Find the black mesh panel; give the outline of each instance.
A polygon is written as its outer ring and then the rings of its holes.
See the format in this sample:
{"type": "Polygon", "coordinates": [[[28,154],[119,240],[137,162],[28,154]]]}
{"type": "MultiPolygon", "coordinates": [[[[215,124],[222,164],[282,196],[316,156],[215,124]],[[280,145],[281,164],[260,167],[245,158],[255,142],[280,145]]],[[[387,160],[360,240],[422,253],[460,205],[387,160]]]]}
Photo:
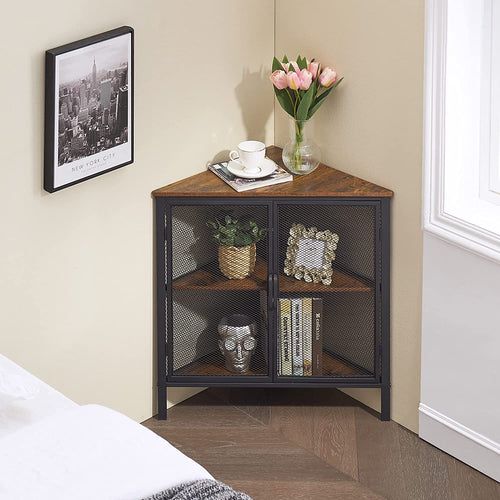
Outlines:
{"type": "MultiPolygon", "coordinates": [[[[320,377],[373,377],[375,373],[375,352],[376,318],[375,284],[377,268],[375,260],[376,246],[376,205],[283,204],[278,206],[278,242],[280,282],[280,298],[295,298],[314,297],[322,300],[322,331],[323,369],[313,375],[320,377]],[[333,262],[334,275],[332,285],[312,284],[297,280],[293,277],[284,277],[283,272],[290,228],[295,224],[303,224],[306,228],[315,227],[320,231],[330,230],[339,236],[336,258],[333,262]]],[[[283,375],[278,366],[278,375],[283,375]]]]}
{"type": "MultiPolygon", "coordinates": [[[[268,228],[268,207],[264,206],[177,205],[172,207],[172,326],[173,376],[265,376],[269,374],[267,356],[267,310],[268,236],[256,244],[256,265],[250,275],[241,279],[230,279],[223,274],[219,264],[218,245],[213,239],[206,222],[229,215],[242,221],[254,220],[260,228],[268,228]],[[241,371],[227,367],[219,343],[218,325],[222,318],[233,315],[246,315],[249,324],[254,324],[256,344],[250,357],[251,361],[248,369],[241,371]]],[[[231,272],[239,272],[246,268],[244,256],[242,264],[231,256],[229,260],[231,272]]]]}

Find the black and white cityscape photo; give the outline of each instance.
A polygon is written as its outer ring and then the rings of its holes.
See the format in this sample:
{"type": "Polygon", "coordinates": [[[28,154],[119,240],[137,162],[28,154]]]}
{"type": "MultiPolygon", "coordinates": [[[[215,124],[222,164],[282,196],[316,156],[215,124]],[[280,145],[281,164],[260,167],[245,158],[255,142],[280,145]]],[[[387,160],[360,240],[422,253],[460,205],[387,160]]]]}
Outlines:
{"type": "Polygon", "coordinates": [[[53,82],[47,82],[48,86],[53,85],[53,141],[45,147],[49,149],[51,159],[50,164],[54,190],[61,187],[132,162],[132,123],[131,97],[132,36],[131,28],[123,27],[123,34],[105,38],[109,33],[94,37],[95,43],[88,43],[89,39],[80,41],[84,46],[78,47],[79,42],[48,51],[48,66],[53,55],[53,82]],[[66,49],[77,45],[72,51],[66,49]]]}
{"type": "Polygon", "coordinates": [[[74,58],[82,60],[67,60],[61,65],[59,91],[59,115],[58,154],[59,166],[127,142],[128,136],[128,78],[127,47],[123,46],[120,50],[102,52],[93,58],[92,64],[85,73],[85,68],[88,58],[74,58]]]}
{"type": "Polygon", "coordinates": [[[117,39],[113,45],[104,49],[95,49],[83,55],[76,55],[61,61],[59,69],[59,106],[58,129],[58,162],[59,166],[127,142],[128,138],[128,45],[125,39],[117,39]]]}

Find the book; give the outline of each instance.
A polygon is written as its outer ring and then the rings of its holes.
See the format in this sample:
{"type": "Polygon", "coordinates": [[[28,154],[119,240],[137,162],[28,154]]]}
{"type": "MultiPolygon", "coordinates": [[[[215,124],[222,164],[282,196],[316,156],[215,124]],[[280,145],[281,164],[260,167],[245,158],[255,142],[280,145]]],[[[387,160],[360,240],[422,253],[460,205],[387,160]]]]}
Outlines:
{"type": "Polygon", "coordinates": [[[323,302],[321,298],[313,298],[312,301],[312,363],[313,361],[312,370],[313,376],[323,376],[322,361],[322,342],[323,344],[322,335],[323,311],[323,302]]]}
{"type": "Polygon", "coordinates": [[[309,296],[302,299],[302,320],[303,342],[303,376],[312,376],[312,300],[309,296]]]}
{"type": "Polygon", "coordinates": [[[293,336],[292,334],[293,350],[292,358],[293,364],[293,376],[303,376],[303,338],[302,325],[302,299],[298,298],[291,299],[292,317],[292,328],[293,336]]]}
{"type": "Polygon", "coordinates": [[[282,298],[279,302],[280,332],[280,341],[279,345],[280,349],[280,368],[279,374],[285,376],[290,376],[293,374],[292,363],[291,340],[291,306],[290,299],[282,298]]]}
{"type": "Polygon", "coordinates": [[[293,180],[293,176],[277,164],[277,170],[269,176],[255,179],[246,179],[238,177],[231,173],[227,168],[228,162],[222,162],[209,165],[208,168],[211,171],[231,187],[238,192],[246,191],[272,185],[288,182],[293,180]]]}

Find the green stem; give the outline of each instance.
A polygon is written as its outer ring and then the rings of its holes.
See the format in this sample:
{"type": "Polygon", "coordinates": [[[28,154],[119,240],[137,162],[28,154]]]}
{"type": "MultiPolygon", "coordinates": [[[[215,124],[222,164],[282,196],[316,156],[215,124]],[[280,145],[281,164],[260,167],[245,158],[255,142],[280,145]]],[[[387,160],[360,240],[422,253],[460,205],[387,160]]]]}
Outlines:
{"type": "Polygon", "coordinates": [[[295,132],[294,156],[294,162],[295,170],[297,171],[301,170],[302,158],[301,148],[304,139],[303,135],[304,121],[294,120],[295,132]]]}

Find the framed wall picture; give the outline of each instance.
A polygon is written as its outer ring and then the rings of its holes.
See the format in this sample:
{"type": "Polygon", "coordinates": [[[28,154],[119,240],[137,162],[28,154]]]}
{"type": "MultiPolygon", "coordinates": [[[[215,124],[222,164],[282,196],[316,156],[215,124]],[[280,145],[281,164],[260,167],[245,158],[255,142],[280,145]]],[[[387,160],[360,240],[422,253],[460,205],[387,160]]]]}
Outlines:
{"type": "Polygon", "coordinates": [[[44,189],[50,193],[124,166],[133,162],[133,94],[134,90],[133,70],[134,33],[132,27],[124,26],[107,32],[46,51],[44,189]]]}
{"type": "Polygon", "coordinates": [[[335,253],[339,239],[338,235],[328,230],[320,231],[315,227],[307,228],[301,224],[293,224],[289,232],[289,236],[284,269],[285,274],[307,282],[322,283],[326,285],[331,285],[333,275],[332,262],[335,258],[335,253]]]}

